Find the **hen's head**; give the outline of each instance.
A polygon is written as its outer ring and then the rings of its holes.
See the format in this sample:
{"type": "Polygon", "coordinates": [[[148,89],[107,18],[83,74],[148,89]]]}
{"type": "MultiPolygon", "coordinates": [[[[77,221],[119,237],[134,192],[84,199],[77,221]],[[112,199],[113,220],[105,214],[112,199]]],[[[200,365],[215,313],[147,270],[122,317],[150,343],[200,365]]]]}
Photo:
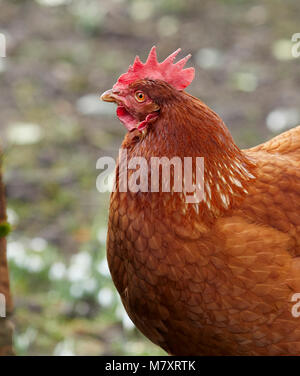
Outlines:
{"type": "Polygon", "coordinates": [[[156,49],[154,46],[150,52],[147,60],[144,65],[137,56],[133,65],[129,67],[128,71],[120,76],[116,84],[109,90],[102,94],[101,99],[105,101],[117,103],[117,115],[119,119],[129,131],[136,129],[142,130],[158,119],[161,108],[164,104],[173,99],[185,88],[191,83],[194,77],[194,68],[189,68],[183,69],[187,61],[191,55],[186,56],[175,64],[172,63],[180,50],[179,48],[161,63],[157,62],[156,49]]]}

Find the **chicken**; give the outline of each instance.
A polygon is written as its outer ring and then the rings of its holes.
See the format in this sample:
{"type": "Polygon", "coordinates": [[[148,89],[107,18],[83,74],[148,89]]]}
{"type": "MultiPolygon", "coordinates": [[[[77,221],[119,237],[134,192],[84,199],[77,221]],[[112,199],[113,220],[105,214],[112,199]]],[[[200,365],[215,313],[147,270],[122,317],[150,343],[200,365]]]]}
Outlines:
{"type": "MultiPolygon", "coordinates": [[[[102,95],[102,100],[117,103],[117,116],[128,130],[121,148],[126,149],[128,162],[135,157],[143,157],[149,166],[152,157],[166,158],[204,157],[204,171],[203,198],[198,202],[187,202],[187,191],[179,192],[172,190],[165,193],[161,187],[158,192],[124,189],[119,168],[124,161],[120,156],[116,170],[116,189],[111,193],[107,246],[107,256],[112,277],[128,315],[143,334],[171,355],[300,355],[300,320],[297,316],[297,295],[300,291],[300,127],[295,128],[259,146],[246,150],[239,150],[220,117],[202,102],[184,91],[194,78],[194,68],[183,69],[189,56],[173,64],[179,49],[161,63],[157,61],[156,50],[153,46],[145,64],[137,57],[127,73],[121,76],[113,87],[102,95]]],[[[135,173],[134,169],[128,169],[128,183],[135,173]]],[[[173,182],[178,177],[172,169],[173,182]]],[[[196,174],[193,166],[193,180],[196,174]]]]}

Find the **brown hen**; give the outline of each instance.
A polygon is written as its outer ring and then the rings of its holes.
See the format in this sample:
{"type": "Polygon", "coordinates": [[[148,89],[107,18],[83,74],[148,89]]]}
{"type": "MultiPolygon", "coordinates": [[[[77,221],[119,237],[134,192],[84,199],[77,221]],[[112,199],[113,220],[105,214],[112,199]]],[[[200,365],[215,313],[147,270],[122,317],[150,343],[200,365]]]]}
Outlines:
{"type": "MultiPolygon", "coordinates": [[[[203,199],[198,203],[186,203],[186,194],[174,191],[166,192],[160,187],[159,192],[128,191],[120,192],[120,165],[116,171],[116,190],[111,194],[107,247],[108,261],[113,280],[128,314],[139,330],[153,342],[172,355],[300,355],[300,319],[297,314],[295,293],[300,293],[300,153],[300,126],[254,148],[240,151],[220,117],[199,100],[182,90],[193,80],[193,68],[183,69],[187,58],[173,65],[177,51],[159,65],[154,47],[145,65],[137,58],[128,72],[120,77],[113,89],[103,94],[102,99],[118,103],[117,115],[128,131],[121,148],[126,149],[128,159],[139,156],[144,157],[149,165],[152,157],[166,158],[204,157],[204,170],[203,199]]],[[[128,180],[135,172],[128,169],[128,180]]],[[[175,169],[170,175],[175,179],[175,169]]]]}

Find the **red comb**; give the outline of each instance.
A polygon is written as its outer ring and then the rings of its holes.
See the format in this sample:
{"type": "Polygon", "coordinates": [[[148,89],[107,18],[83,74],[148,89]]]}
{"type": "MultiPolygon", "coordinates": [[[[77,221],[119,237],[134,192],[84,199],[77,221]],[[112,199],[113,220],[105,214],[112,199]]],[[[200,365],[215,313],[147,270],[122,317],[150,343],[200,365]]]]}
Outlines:
{"type": "Polygon", "coordinates": [[[183,68],[191,55],[188,55],[175,64],[173,64],[174,59],[181,50],[180,48],[178,49],[169,56],[160,64],[157,60],[156,47],[154,46],[151,50],[145,64],[142,63],[138,56],[136,57],[133,65],[129,67],[128,71],[120,76],[117,82],[113,87],[113,90],[119,91],[125,88],[134,81],[141,79],[159,79],[168,83],[178,90],[182,90],[190,84],[194,78],[194,68],[191,67],[184,69],[183,68]]]}

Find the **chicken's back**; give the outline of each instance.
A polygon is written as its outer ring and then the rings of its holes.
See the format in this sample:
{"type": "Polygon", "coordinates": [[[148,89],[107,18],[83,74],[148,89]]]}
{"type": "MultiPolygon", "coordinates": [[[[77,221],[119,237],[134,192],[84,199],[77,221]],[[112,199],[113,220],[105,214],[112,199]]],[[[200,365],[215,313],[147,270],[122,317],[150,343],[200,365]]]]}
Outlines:
{"type": "Polygon", "coordinates": [[[216,221],[214,231],[223,242],[221,254],[226,254],[226,265],[232,272],[231,277],[227,276],[227,282],[217,292],[222,296],[227,295],[227,302],[231,302],[227,314],[227,330],[232,331],[231,337],[235,341],[241,341],[236,353],[246,350],[247,355],[300,355],[300,319],[293,314],[293,307],[297,300],[294,294],[300,294],[300,171],[299,166],[300,126],[258,147],[245,151],[248,156],[256,163],[256,179],[249,188],[249,192],[245,199],[240,206],[216,221]],[[231,328],[230,322],[236,323],[236,327],[231,328]],[[233,290],[229,291],[230,284],[233,290]],[[283,145],[279,144],[282,139],[283,145]]]}
{"type": "Polygon", "coordinates": [[[252,152],[265,151],[269,153],[274,154],[291,155],[298,159],[300,163],[300,125],[283,133],[279,135],[264,143],[250,149],[248,150],[252,152]]]}
{"type": "Polygon", "coordinates": [[[293,240],[294,245],[289,254],[295,256],[300,256],[300,125],[276,137],[265,143],[253,148],[243,151],[256,163],[257,178],[254,184],[249,187],[249,193],[239,209],[239,212],[244,214],[248,218],[264,226],[268,226],[289,235],[293,240]]]}

